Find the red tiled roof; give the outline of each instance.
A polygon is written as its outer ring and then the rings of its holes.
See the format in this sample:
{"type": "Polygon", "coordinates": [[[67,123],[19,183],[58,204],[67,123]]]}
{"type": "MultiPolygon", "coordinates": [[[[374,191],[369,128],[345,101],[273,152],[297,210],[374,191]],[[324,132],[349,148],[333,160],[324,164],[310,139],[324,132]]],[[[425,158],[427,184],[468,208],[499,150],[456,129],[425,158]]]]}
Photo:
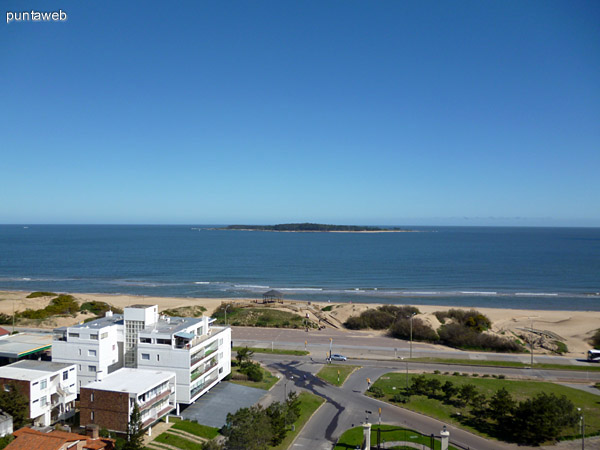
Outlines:
{"type": "Polygon", "coordinates": [[[9,335],[10,333],[9,331],[1,327],[0,328],[0,336],[9,335]]]}
{"type": "Polygon", "coordinates": [[[25,427],[18,430],[13,433],[16,439],[7,446],[4,450],[60,450],[64,444],[70,442],[81,441],[85,442],[83,448],[87,450],[109,450],[115,447],[112,439],[99,438],[101,439],[93,439],[87,436],[77,434],[58,430],[54,430],[48,433],[45,433],[25,427]]]}

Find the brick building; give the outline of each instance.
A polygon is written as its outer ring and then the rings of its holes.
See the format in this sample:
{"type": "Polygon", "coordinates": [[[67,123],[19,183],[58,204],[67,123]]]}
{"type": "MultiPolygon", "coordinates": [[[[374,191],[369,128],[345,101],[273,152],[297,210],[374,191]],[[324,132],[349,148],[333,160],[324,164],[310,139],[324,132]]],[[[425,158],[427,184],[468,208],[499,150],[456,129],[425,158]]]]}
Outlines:
{"type": "Polygon", "coordinates": [[[106,376],[101,380],[91,383],[80,389],[80,424],[84,426],[94,424],[106,429],[122,433],[126,432],[130,416],[136,402],[141,413],[142,427],[146,428],[166,415],[176,407],[176,384],[175,373],[166,371],[124,368],[106,376]]]}

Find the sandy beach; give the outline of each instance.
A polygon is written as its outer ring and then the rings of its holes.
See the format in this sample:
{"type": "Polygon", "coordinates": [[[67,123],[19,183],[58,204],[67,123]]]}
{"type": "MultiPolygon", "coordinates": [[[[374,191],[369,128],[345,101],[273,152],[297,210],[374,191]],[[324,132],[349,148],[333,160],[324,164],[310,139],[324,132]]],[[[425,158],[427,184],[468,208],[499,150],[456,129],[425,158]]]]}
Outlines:
{"type": "MultiPolygon", "coordinates": [[[[476,308],[491,319],[493,332],[504,334],[519,333],[519,329],[532,327],[537,330],[548,330],[562,338],[570,351],[565,356],[580,357],[592,347],[587,341],[600,326],[600,311],[557,311],[490,308],[476,308]]],[[[77,294],[71,294],[81,303],[94,300],[102,301],[119,308],[137,304],[157,304],[160,310],[201,305],[207,309],[207,314],[211,314],[223,302],[247,304],[255,299],[200,298],[157,297],[128,295],[94,294],[77,294]]],[[[377,304],[367,304],[351,302],[339,303],[315,302],[310,303],[297,300],[285,300],[283,305],[269,305],[273,307],[295,310],[300,314],[308,313],[315,318],[313,311],[318,311],[323,307],[331,305],[332,309],[328,312],[322,312],[337,322],[343,323],[348,317],[359,314],[363,311],[381,306],[377,304]]],[[[0,291],[0,313],[12,315],[14,311],[34,310],[44,308],[53,297],[43,297],[32,299],[26,298],[29,292],[11,291],[0,291]]],[[[436,329],[440,324],[433,312],[449,310],[449,306],[415,305],[421,311],[418,317],[428,322],[436,329]]],[[[53,317],[38,326],[52,328],[77,323],[91,316],[80,313],[77,317],[53,317]]]]}

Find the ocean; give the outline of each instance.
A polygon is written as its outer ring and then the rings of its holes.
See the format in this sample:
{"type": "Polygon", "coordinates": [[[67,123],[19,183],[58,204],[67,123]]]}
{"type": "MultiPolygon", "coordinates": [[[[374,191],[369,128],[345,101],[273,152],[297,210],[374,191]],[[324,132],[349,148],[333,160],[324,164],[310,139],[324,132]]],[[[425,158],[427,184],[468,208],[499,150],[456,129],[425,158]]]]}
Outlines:
{"type": "Polygon", "coordinates": [[[0,230],[0,289],[7,290],[126,294],[185,297],[258,298],[269,289],[281,290],[286,298],[319,301],[409,304],[567,310],[600,310],[600,228],[410,227],[420,232],[394,233],[292,233],[214,230],[207,226],[1,225],[0,230]]]}

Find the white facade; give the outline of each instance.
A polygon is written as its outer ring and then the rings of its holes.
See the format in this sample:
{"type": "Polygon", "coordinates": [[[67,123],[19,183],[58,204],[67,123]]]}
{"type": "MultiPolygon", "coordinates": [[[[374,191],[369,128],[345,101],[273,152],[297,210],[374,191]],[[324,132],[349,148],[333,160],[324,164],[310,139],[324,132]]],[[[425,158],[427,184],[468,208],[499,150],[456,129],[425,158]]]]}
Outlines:
{"type": "Polygon", "coordinates": [[[107,317],[88,323],[69,327],[65,327],[54,330],[54,337],[52,345],[52,360],[58,362],[76,364],[78,375],[77,393],[81,387],[105,375],[113,372],[123,366],[123,322],[121,316],[108,313],[107,317]]]}
{"type": "Polygon", "coordinates": [[[72,364],[63,364],[54,362],[27,360],[23,360],[7,366],[0,367],[0,377],[4,389],[8,389],[11,381],[15,381],[20,387],[26,386],[25,390],[28,391],[30,417],[35,425],[46,426],[69,417],[75,413],[74,403],[77,395],[76,387],[77,383],[77,375],[76,366],[72,364]]]}
{"type": "Polygon", "coordinates": [[[194,318],[171,317],[159,315],[157,305],[136,305],[126,308],[123,315],[109,313],[107,317],[85,324],[54,330],[53,361],[76,363],[80,380],[78,389],[109,374],[122,367],[171,371],[176,374],[177,391],[177,403],[190,404],[231,372],[231,329],[227,327],[213,327],[209,317],[194,318]]]}

